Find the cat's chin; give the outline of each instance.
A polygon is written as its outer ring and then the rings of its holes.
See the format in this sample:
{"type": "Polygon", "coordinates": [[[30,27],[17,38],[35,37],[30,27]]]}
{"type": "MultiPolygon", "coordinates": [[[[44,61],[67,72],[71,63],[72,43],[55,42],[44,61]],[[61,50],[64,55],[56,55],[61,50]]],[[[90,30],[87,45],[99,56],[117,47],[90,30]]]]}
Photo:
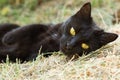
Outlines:
{"type": "Polygon", "coordinates": [[[71,60],[74,61],[72,60],[76,60],[80,57],[79,56],[76,52],[74,55],[70,55],[66,57],[67,62],[68,61],[71,60]]]}
{"type": "Polygon", "coordinates": [[[61,49],[60,47],[60,51],[64,53],[66,55],[71,53],[71,52],[67,50],[67,49],[62,47],[61,49]]]}

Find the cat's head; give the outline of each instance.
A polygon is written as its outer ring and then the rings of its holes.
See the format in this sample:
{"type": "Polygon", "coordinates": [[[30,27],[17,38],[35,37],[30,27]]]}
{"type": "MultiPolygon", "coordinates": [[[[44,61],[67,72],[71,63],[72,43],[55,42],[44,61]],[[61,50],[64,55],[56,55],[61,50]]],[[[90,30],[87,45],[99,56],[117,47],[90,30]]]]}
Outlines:
{"type": "Polygon", "coordinates": [[[65,54],[69,56],[76,54],[80,55],[79,56],[83,55],[83,53],[87,54],[92,51],[96,50],[104,45],[105,45],[110,42],[114,41],[118,36],[117,34],[105,32],[96,25],[91,16],[91,5],[88,1],[88,3],[84,4],[80,10],[74,15],[70,17],[67,21],[64,22],[61,29],[62,35],[60,42],[60,50],[65,54]]]}

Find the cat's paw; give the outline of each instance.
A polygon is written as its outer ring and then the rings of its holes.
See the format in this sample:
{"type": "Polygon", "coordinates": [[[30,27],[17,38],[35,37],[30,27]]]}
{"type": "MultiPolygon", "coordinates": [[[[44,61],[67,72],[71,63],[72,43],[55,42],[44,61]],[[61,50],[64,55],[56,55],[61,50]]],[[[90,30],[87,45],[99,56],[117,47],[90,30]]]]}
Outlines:
{"type": "Polygon", "coordinates": [[[11,33],[10,35],[9,32],[3,36],[2,40],[3,44],[7,45],[11,45],[15,43],[15,39],[13,35],[12,37],[11,33]]]}

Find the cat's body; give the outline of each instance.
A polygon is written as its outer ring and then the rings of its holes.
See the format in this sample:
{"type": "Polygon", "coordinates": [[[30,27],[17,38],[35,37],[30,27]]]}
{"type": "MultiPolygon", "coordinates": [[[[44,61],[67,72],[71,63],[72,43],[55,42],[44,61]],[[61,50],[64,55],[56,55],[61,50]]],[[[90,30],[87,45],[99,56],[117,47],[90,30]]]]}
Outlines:
{"type": "Polygon", "coordinates": [[[12,30],[10,29],[5,33],[3,33],[3,37],[2,35],[0,40],[1,42],[0,48],[1,46],[0,51],[0,60],[1,60],[5,61],[7,56],[5,55],[8,55],[10,60],[15,61],[16,61],[16,58],[20,59],[22,62],[25,61],[32,60],[36,58],[39,52],[39,51],[41,47],[41,52],[49,52],[58,51],[59,49],[60,35],[58,35],[58,30],[61,24],[53,25],[36,24],[27,25],[22,27],[17,27],[19,28],[14,27],[15,24],[3,24],[5,25],[0,25],[0,31],[5,32],[5,30],[3,30],[3,28],[7,29],[7,27],[13,28],[12,30]],[[23,34],[20,34],[21,33],[23,34]]]}
{"type": "MultiPolygon", "coordinates": [[[[70,58],[74,55],[78,55],[80,56],[84,54],[82,53],[88,54],[88,53],[97,49],[110,42],[115,40],[117,37],[117,35],[113,33],[109,33],[105,32],[101,29],[97,27],[97,26],[92,19],[91,14],[91,7],[90,3],[86,3],[76,14],[72,16],[67,20],[65,22],[54,25],[35,24],[29,25],[22,27],[17,28],[12,26],[12,23],[11,25],[7,24],[8,26],[12,28],[12,30],[10,29],[2,34],[2,36],[0,36],[0,57],[0,61],[5,61],[6,57],[6,55],[8,55],[10,60],[15,62],[16,58],[19,58],[22,62],[25,61],[31,60],[35,59],[38,54],[40,48],[41,48],[41,52],[46,52],[61,51],[70,58]],[[17,29],[14,29],[15,28],[17,29]]],[[[0,32],[4,26],[5,29],[9,29],[4,25],[0,25],[0,32]]]]}

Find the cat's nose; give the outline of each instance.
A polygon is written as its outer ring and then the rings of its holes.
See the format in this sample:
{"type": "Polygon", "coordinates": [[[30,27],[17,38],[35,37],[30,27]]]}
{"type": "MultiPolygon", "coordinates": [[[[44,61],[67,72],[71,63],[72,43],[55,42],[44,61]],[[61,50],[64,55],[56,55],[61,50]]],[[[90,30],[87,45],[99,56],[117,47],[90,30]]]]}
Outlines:
{"type": "Polygon", "coordinates": [[[67,43],[67,47],[65,47],[69,50],[73,48],[73,45],[69,43],[67,43]]]}
{"type": "Polygon", "coordinates": [[[67,46],[68,51],[69,50],[73,48],[71,46],[67,46]]]}

